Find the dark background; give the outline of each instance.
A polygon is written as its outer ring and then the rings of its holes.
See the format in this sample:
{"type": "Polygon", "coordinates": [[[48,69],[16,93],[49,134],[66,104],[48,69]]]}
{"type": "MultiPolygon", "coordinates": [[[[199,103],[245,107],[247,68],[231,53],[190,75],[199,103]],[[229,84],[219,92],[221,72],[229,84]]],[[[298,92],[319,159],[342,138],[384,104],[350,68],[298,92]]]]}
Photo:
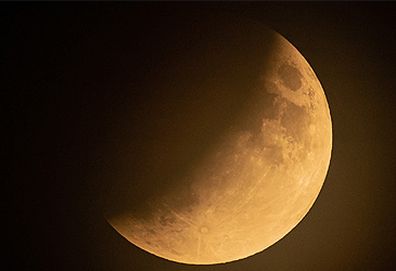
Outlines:
{"type": "Polygon", "coordinates": [[[13,265],[29,270],[391,270],[395,268],[396,216],[396,181],[394,172],[395,156],[395,88],[396,34],[394,23],[396,8],[395,3],[174,3],[65,4],[1,3],[1,9],[4,32],[2,39],[5,68],[4,99],[11,110],[11,148],[11,179],[6,178],[4,191],[7,202],[4,219],[7,257],[13,265]],[[161,97],[160,93],[142,91],[143,85],[169,64],[170,56],[178,54],[166,40],[173,30],[164,23],[178,24],[177,16],[204,13],[216,14],[225,11],[259,21],[278,31],[296,46],[309,61],[325,89],[332,115],[334,144],[331,164],[324,187],[312,210],[291,233],[262,253],[237,262],[215,266],[188,266],[167,261],[142,251],[122,238],[103,218],[104,197],[119,174],[116,165],[126,160],[138,163],[139,159],[133,155],[140,129],[133,120],[135,114],[145,107],[146,100],[155,101],[161,97]]]}

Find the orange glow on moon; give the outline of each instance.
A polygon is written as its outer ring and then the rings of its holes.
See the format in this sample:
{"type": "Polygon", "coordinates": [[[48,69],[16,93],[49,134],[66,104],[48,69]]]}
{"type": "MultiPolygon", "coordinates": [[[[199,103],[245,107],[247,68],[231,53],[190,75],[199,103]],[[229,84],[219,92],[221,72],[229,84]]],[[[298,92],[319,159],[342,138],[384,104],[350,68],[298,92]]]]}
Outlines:
{"type": "Polygon", "coordinates": [[[324,92],[318,79],[308,63],[295,47],[279,34],[271,31],[271,36],[274,42],[273,49],[269,56],[266,69],[262,74],[254,98],[245,103],[260,104],[263,100],[262,110],[248,112],[235,121],[235,127],[223,136],[221,141],[202,159],[196,165],[181,182],[189,185],[172,191],[150,203],[150,211],[143,215],[126,212],[107,216],[108,222],[123,236],[133,244],[157,256],[178,262],[192,264],[213,264],[229,262],[248,257],[264,250],[285,236],[303,219],[317,198],[325,179],[330,161],[332,145],[332,128],[329,108],[324,92]],[[256,131],[245,129],[239,124],[252,119],[257,120],[261,127],[256,131]],[[189,204],[185,206],[178,206],[184,199],[188,199],[189,204]]]}

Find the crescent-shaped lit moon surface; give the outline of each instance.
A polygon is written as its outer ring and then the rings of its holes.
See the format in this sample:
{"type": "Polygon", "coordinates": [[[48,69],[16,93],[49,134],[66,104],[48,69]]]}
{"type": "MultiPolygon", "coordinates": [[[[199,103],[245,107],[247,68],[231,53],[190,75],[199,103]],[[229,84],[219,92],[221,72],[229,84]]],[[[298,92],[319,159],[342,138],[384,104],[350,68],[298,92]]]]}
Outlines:
{"type": "Polygon", "coordinates": [[[191,264],[212,264],[223,263],[245,258],[262,251],[277,242],[293,229],[307,213],[317,198],[325,179],[330,161],[332,145],[332,128],[329,108],[324,92],[318,79],[309,64],[295,47],[278,33],[272,32],[272,51],[267,57],[266,66],[254,91],[253,98],[245,101],[247,108],[246,114],[237,118],[234,126],[224,133],[218,143],[179,181],[184,184],[146,203],[147,211],[144,215],[127,211],[107,216],[109,223],[123,236],[133,244],[153,254],[172,261],[191,264]],[[244,129],[243,122],[252,120],[259,123],[259,130],[244,129]]]}

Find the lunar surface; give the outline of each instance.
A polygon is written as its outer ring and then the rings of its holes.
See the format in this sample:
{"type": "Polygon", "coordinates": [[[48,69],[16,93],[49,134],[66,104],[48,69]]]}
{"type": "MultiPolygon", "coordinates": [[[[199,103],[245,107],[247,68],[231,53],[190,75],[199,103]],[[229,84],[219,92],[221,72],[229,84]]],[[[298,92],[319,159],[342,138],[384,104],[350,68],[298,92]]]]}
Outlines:
{"type": "Polygon", "coordinates": [[[107,219],[114,229],[136,246],[155,255],[173,261],[191,264],[212,264],[223,263],[245,258],[262,251],[277,242],[293,229],[307,213],[317,198],[325,179],[329,165],[332,146],[332,129],[329,107],[322,87],[312,68],[295,47],[279,34],[271,31],[271,50],[266,57],[265,66],[254,87],[250,98],[242,101],[245,110],[243,114],[236,116],[234,122],[205,155],[199,159],[189,171],[179,179],[180,185],[145,203],[147,212],[134,213],[126,208],[124,212],[107,215],[107,219]]]}

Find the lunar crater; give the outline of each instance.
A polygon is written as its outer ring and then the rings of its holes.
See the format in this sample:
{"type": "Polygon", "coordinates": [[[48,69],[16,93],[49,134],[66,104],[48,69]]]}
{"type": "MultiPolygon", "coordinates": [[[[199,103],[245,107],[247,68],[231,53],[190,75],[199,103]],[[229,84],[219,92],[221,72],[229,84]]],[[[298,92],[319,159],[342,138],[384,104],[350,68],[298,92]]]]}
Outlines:
{"type": "Polygon", "coordinates": [[[206,226],[202,226],[199,228],[199,232],[203,234],[205,234],[209,232],[209,230],[206,226]]]}

